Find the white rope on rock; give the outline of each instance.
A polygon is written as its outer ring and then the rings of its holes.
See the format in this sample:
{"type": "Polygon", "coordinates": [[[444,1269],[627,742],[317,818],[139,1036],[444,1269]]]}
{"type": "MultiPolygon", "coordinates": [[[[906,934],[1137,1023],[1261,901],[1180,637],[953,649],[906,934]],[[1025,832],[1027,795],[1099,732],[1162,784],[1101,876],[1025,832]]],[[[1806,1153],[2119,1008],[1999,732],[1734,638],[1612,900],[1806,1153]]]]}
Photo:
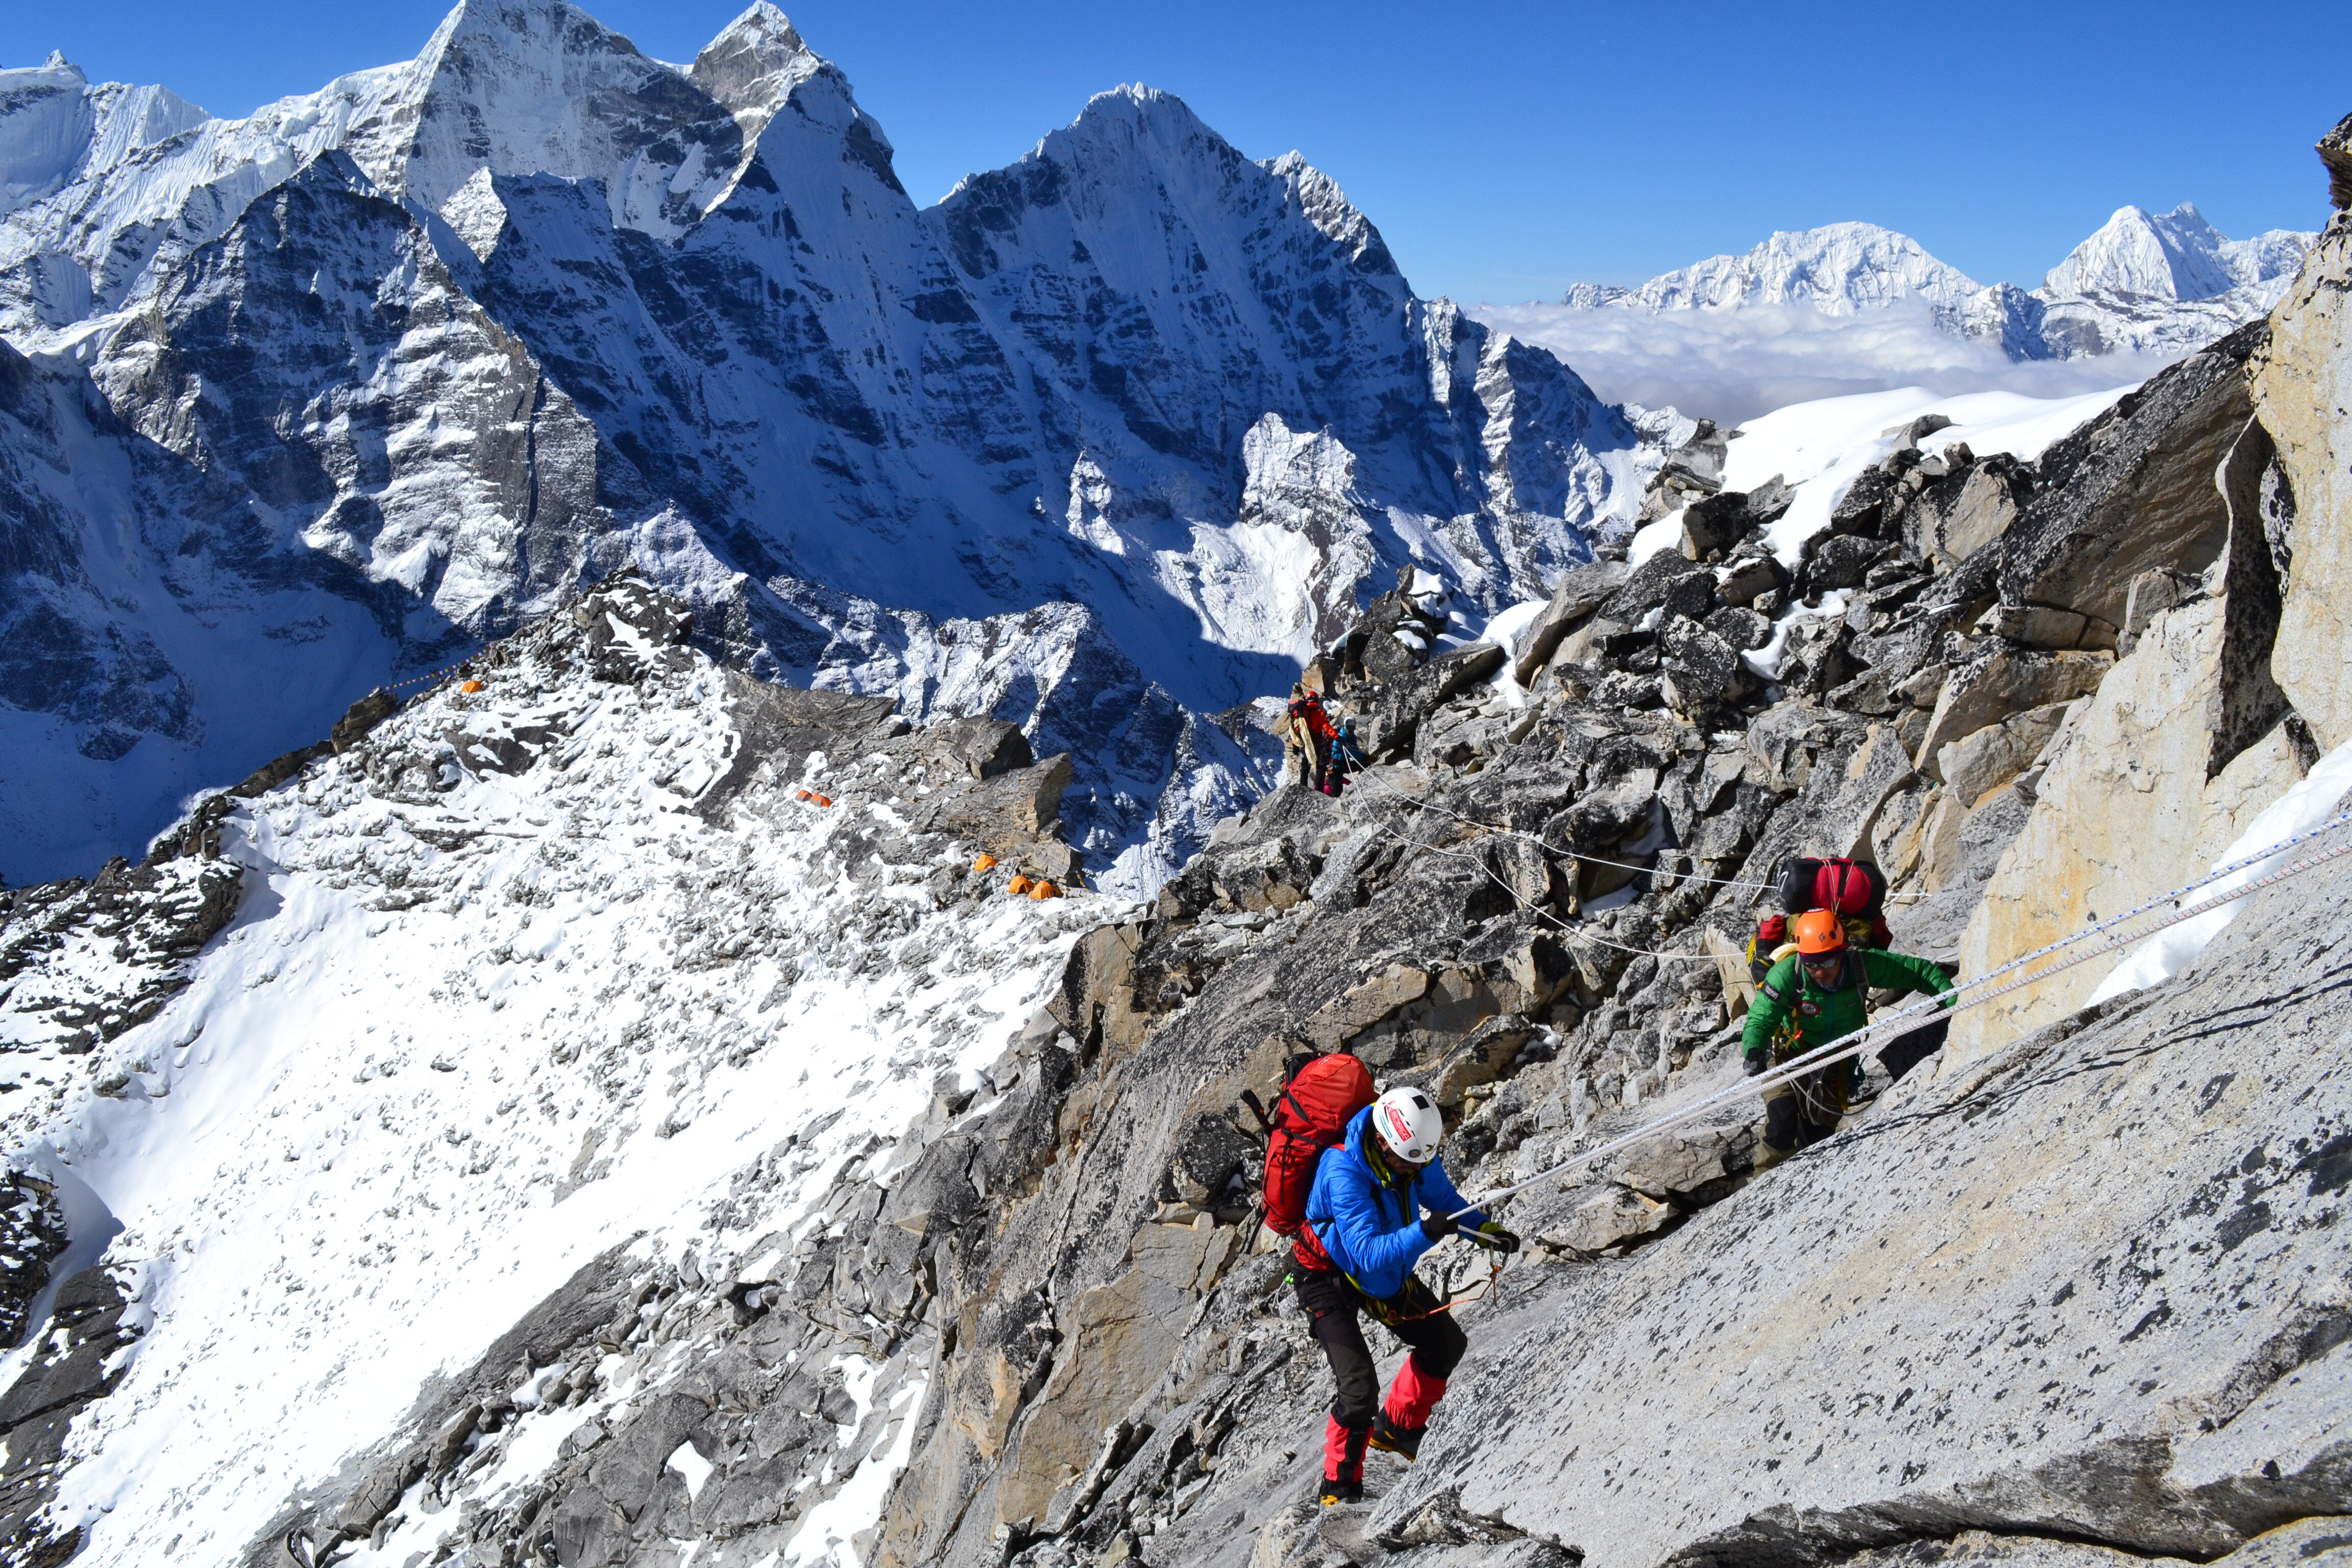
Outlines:
{"type": "Polygon", "coordinates": [[[2217,869],[2181,889],[2022,956],[1949,991],[1888,1014],[1860,1029],[1753,1078],[1747,1078],[1595,1148],[1575,1154],[1522,1181],[1479,1195],[1449,1217],[1457,1217],[1553,1178],[1591,1164],[1730,1101],[1761,1094],[1821,1068],[1856,1057],[1886,1037],[1906,1033],[1929,1021],[1928,1012],[1952,1013],[1985,1004],[2102,955],[2135,943],[2156,932],[2352,853],[2351,838],[2263,877],[2184,905],[2179,900],[2217,878],[2273,858],[2287,849],[2352,822],[2352,813],[2346,813],[2321,826],[2280,842],[2248,858],[2217,869]],[[2031,962],[2104,932],[2105,939],[2048,967],[1963,999],[1955,1000],[2031,962]],[[2159,918],[2126,931],[2114,929],[2168,901],[2175,907],[2159,918]]]}

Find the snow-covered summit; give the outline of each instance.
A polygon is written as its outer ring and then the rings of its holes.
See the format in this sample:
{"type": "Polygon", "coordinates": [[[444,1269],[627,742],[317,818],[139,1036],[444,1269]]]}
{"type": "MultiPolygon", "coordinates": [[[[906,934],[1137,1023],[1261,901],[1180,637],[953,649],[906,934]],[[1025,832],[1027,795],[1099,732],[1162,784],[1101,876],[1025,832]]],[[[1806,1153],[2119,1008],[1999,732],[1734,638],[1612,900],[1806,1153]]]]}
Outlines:
{"type": "Polygon", "coordinates": [[[1825,315],[1847,315],[1904,300],[1923,300],[1942,310],[1960,310],[1982,286],[1932,256],[1911,237],[1871,224],[1845,222],[1808,230],[1780,232],[1741,256],[1719,256],[1655,279],[1615,301],[1654,310],[1686,309],[1725,310],[1757,304],[1809,304],[1825,315]]]}
{"type": "Polygon", "coordinates": [[[54,50],[42,67],[0,70],[0,216],[51,194],[89,169],[112,166],[137,151],[156,145],[205,121],[205,111],[165,89],[110,83],[92,88],[80,69],[54,50]]]}
{"type": "Polygon", "coordinates": [[[1732,311],[1798,306],[1833,319],[1880,310],[1921,311],[1945,335],[1992,345],[2011,361],[2077,358],[2124,352],[2179,357],[2274,306],[2315,235],[2280,230],[2231,242],[2186,202],[2167,215],[2154,216],[2134,205],[2120,209],[2030,292],[2007,283],[1983,285],[1937,258],[1911,237],[1868,223],[1846,222],[1809,230],[1777,233],[1745,254],[1717,256],[1631,289],[1577,285],[1559,302],[1569,310],[1625,309],[1658,315],[1677,310],[1732,311]]]}
{"type": "Polygon", "coordinates": [[[2283,230],[2269,231],[2242,241],[2230,241],[2211,226],[2193,205],[2184,202],[2168,213],[2155,216],[2134,205],[2122,207],[2044,278],[2043,292],[2053,295],[2120,294],[2183,300],[2208,300],[2243,287],[2274,294],[2292,276],[2315,236],[2283,230]]]}

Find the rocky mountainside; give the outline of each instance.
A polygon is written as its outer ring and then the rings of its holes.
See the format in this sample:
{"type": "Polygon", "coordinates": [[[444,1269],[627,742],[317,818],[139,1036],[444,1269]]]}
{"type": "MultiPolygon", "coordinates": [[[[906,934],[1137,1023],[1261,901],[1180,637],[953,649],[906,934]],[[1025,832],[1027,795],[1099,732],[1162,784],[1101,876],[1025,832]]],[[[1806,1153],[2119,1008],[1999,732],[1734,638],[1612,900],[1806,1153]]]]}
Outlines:
{"type": "Polygon", "coordinates": [[[1734,310],[1761,305],[1807,305],[1827,316],[1845,316],[1898,306],[1923,306],[1937,327],[1955,337],[1993,344],[2011,361],[2076,358],[2122,353],[2177,356],[2201,347],[2276,306],[2315,235],[2280,230],[2233,242],[2213,229],[2192,205],[2185,203],[2166,215],[2125,205],[2029,292],[2009,284],[1981,285],[1931,256],[1912,237],[1864,222],[1776,234],[1744,255],[1715,257],[1631,289],[1580,284],[1560,301],[1574,309],[1734,310]]]}
{"type": "Polygon", "coordinates": [[[1277,689],[1402,565],[1416,562],[1485,610],[1538,594],[1632,505],[1660,448],[1557,361],[1412,295],[1370,222],[1298,157],[1252,163],[1169,96],[1137,88],[1104,95],[1024,160],[919,211],[845,79],[762,0],[683,68],[655,61],[562,0],[466,0],[408,64],[359,73],[236,121],[204,119],[161,90],[89,86],[63,61],[0,79],[0,468],[9,533],[0,726],[37,768],[5,774],[14,877],[60,875],[144,841],[191,789],[310,739],[369,686],[443,664],[627,563],[690,603],[708,651],[759,677],[896,697],[912,720],[989,712],[1077,759],[1070,820],[1099,873],[1148,887],[1258,785],[1241,743],[1206,718],[1277,689]]]}
{"type": "MultiPolygon", "coordinates": [[[[1952,963],[1964,983],[2352,806],[2340,500],[2352,217],[2337,216],[2274,314],[2032,440],[1968,399],[1761,472],[1822,436],[1696,431],[1649,487],[1646,524],[1479,644],[1448,649],[1433,584],[1408,573],[1310,666],[1376,759],[1339,796],[1285,787],[1235,816],[1150,901],[1012,896],[1008,875],[1062,877],[1071,767],[1004,720],[915,725],[887,700],[761,683],[709,658],[691,605],[638,575],[604,579],[404,706],[382,698],[191,813],[143,864],[8,894],[0,943],[11,1078],[7,1313],[40,1324],[1,1368],[0,1557],[13,1563],[278,1563],[289,1532],[347,1568],[423,1564],[2273,1564],[2352,1561],[2343,1192],[2352,1179],[2343,862],[2260,891],[2216,932],[2065,971],[1869,1058],[1870,1100],[1827,1142],[1759,1174],[1752,1100],[1730,1099],[1752,924],[1787,854],[1862,854],[1889,874],[1895,945],[1952,963]],[[1413,1468],[1376,1455],[1366,1504],[1318,1510],[1310,1497],[1328,1379],[1252,1205],[1259,1146],[1240,1104],[1303,1049],[1346,1048],[1447,1109],[1449,1165],[1469,1193],[1526,1180],[1674,1110],[1694,1120],[1507,1201],[1531,1249],[1457,1313],[1473,1344],[1413,1468]]],[[[1465,1288],[1488,1277],[1448,1247],[1426,1267],[1465,1288]]]]}

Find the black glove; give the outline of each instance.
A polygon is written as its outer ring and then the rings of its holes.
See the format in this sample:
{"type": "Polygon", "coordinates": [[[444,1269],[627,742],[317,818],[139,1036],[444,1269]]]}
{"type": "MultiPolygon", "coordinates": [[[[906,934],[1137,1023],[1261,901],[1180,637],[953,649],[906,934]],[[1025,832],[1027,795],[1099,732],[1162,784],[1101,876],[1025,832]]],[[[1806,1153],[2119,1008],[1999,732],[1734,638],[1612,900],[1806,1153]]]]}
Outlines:
{"type": "Polygon", "coordinates": [[[1507,1255],[1514,1254],[1520,1249],[1521,1240],[1517,1235],[1505,1228],[1496,1222],[1486,1221],[1467,1237],[1475,1244],[1482,1247],[1507,1255]]]}
{"type": "Polygon", "coordinates": [[[1425,1238],[1433,1243],[1442,1240],[1457,1229],[1455,1220],[1448,1215],[1430,1211],[1419,1225],[1425,1238]]]}
{"type": "Polygon", "coordinates": [[[1742,1068],[1743,1075],[1748,1077],[1760,1076],[1767,1068],[1767,1055],[1761,1051],[1744,1055],[1742,1068]]]}

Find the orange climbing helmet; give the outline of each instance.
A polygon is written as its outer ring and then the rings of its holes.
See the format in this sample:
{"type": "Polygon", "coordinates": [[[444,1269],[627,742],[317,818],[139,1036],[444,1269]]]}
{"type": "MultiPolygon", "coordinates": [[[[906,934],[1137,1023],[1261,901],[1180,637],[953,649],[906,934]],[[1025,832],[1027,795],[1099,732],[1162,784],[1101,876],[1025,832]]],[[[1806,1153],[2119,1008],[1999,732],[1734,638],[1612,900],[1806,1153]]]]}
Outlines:
{"type": "Polygon", "coordinates": [[[1801,955],[1808,956],[1833,952],[1844,947],[1847,940],[1843,926],[1837,914],[1826,910],[1814,910],[1799,916],[1790,923],[1789,931],[1801,955]]]}

